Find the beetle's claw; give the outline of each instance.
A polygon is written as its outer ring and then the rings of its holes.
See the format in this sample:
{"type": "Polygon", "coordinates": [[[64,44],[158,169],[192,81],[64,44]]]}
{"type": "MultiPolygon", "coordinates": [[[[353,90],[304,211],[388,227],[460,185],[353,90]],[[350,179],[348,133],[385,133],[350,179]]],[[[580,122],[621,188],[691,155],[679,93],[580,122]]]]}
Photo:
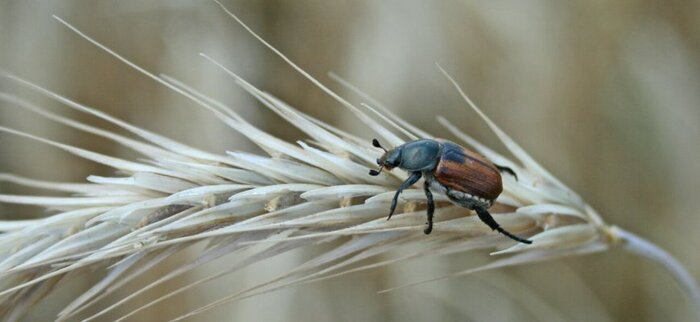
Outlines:
{"type": "Polygon", "coordinates": [[[425,233],[423,234],[429,235],[432,231],[432,226],[429,225],[429,226],[425,228],[423,232],[425,233]]]}
{"type": "Polygon", "coordinates": [[[495,165],[497,169],[501,172],[506,172],[513,176],[514,177],[516,181],[518,181],[518,177],[517,175],[511,168],[503,166],[495,165]]]}

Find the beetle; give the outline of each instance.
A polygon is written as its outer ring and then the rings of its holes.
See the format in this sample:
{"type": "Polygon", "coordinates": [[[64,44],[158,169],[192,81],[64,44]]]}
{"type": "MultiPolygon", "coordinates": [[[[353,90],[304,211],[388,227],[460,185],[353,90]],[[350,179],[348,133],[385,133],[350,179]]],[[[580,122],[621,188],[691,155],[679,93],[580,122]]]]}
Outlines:
{"type": "Polygon", "coordinates": [[[402,191],[412,186],[424,176],[424,184],[423,188],[427,199],[427,226],[424,230],[424,234],[430,234],[433,227],[433,217],[435,206],[432,191],[444,194],[454,203],[465,208],[475,211],[480,219],[492,229],[516,241],[528,244],[533,242],[514,235],[501,227],[495,220],[488,211],[503,190],[501,173],[505,172],[517,178],[515,172],[508,167],[496,165],[480,155],[448,140],[438,139],[421,139],[408,142],[389,150],[382,147],[377,139],[373,139],[372,143],[374,147],[384,150],[384,154],[376,161],[380,167],[379,171],[370,169],[369,175],[378,176],[385,169],[390,172],[393,168],[399,168],[410,173],[409,177],[399,187],[392,199],[388,221],[396,209],[398,198],[402,191]]]}

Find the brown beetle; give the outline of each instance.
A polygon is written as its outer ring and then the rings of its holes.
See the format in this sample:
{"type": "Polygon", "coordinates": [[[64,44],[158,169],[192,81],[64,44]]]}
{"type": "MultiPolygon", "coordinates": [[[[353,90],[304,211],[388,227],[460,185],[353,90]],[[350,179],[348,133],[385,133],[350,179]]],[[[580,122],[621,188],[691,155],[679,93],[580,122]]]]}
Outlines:
{"type": "Polygon", "coordinates": [[[410,173],[409,178],[401,184],[393,198],[387,220],[391,218],[396,208],[399,195],[402,191],[416,183],[420,178],[424,177],[424,189],[427,199],[427,213],[428,221],[424,233],[429,235],[432,230],[435,206],[431,190],[444,194],[454,203],[461,206],[475,211],[480,219],[491,228],[514,240],[528,244],[533,242],[516,236],[501,228],[487,210],[501,193],[503,189],[502,184],[501,172],[506,172],[518,178],[510,168],[496,165],[479,155],[455,143],[445,140],[422,139],[409,142],[389,150],[384,149],[375,138],[372,145],[385,150],[384,155],[377,160],[380,170],[370,170],[370,175],[377,176],[383,169],[390,170],[397,167],[410,173]]]}

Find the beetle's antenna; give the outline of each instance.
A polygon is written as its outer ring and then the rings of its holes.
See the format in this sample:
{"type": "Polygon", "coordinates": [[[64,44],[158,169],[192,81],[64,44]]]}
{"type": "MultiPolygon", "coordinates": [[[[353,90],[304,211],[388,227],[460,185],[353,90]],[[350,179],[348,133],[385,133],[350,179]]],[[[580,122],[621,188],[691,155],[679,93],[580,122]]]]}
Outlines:
{"type": "Polygon", "coordinates": [[[375,147],[379,148],[385,151],[386,152],[388,151],[380,145],[379,141],[375,138],[372,140],[372,145],[375,147]]]}
{"type": "MultiPolygon", "coordinates": [[[[377,163],[381,165],[379,171],[371,169],[368,173],[372,176],[376,176],[380,174],[384,168],[384,166],[379,162],[379,158],[377,161],[377,163]]],[[[386,154],[387,150],[386,149],[382,147],[378,140],[375,137],[372,141],[372,145],[377,148],[378,148],[382,149],[386,154]]]]}

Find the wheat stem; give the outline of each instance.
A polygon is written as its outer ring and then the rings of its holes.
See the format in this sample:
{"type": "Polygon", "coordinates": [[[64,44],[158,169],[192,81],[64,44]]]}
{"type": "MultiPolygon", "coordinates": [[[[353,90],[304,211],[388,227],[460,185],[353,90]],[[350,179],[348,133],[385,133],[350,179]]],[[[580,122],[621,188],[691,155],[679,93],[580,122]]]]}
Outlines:
{"type": "Polygon", "coordinates": [[[661,265],[676,281],[682,288],[686,294],[696,315],[696,317],[700,322],[700,289],[695,279],[679,261],[669,253],[657,245],[635,234],[615,226],[610,228],[610,232],[613,238],[618,239],[621,245],[624,250],[661,265]]]}

